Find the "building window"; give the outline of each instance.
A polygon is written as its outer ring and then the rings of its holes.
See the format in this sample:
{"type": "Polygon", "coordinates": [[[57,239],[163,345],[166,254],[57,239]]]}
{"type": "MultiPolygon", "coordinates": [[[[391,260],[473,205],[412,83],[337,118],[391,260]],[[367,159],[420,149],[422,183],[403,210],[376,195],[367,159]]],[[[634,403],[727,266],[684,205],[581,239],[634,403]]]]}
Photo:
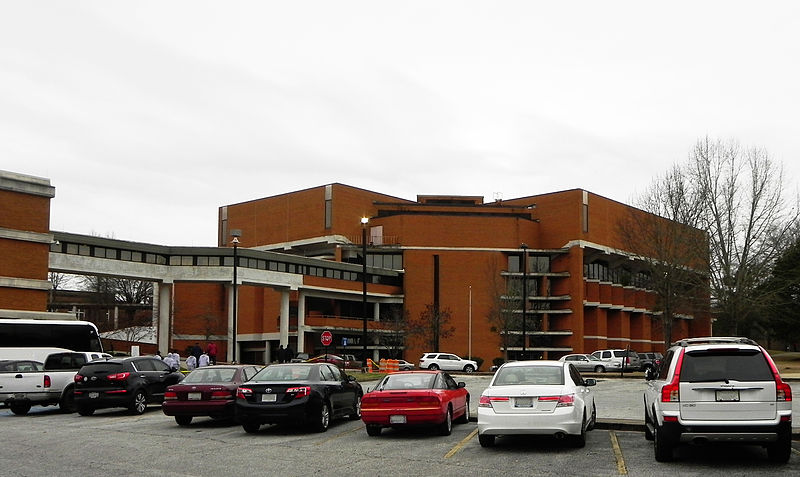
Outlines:
{"type": "Polygon", "coordinates": [[[330,229],[332,226],[332,185],[325,185],[325,199],[324,203],[325,223],[325,229],[330,229]]]}

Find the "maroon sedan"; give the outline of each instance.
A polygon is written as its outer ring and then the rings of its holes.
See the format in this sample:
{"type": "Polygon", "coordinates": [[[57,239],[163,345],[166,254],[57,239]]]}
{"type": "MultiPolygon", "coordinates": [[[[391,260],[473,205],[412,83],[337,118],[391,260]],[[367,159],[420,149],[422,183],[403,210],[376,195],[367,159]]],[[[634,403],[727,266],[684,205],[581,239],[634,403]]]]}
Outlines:
{"type": "Polygon", "coordinates": [[[195,416],[208,416],[214,419],[233,419],[235,411],[236,390],[239,385],[253,377],[263,367],[252,365],[219,365],[198,368],[189,373],[181,383],[167,387],[162,408],[165,415],[174,416],[177,423],[182,426],[189,425],[195,416]]]}
{"type": "Polygon", "coordinates": [[[393,373],[384,377],[372,391],[363,396],[361,407],[362,420],[366,425],[368,436],[379,436],[383,427],[434,426],[440,435],[450,435],[453,422],[465,423],[469,421],[469,394],[463,382],[456,383],[447,373],[440,371],[409,371],[393,373]]]}

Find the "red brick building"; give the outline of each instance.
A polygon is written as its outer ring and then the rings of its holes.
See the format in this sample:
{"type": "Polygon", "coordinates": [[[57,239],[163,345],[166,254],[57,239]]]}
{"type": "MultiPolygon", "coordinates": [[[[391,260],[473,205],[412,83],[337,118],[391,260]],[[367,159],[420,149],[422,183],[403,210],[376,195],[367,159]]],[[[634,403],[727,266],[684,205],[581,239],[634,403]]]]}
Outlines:
{"type": "MultiPolygon", "coordinates": [[[[222,207],[219,214],[219,246],[230,246],[231,231],[239,230],[239,248],[274,251],[340,262],[361,263],[361,217],[368,217],[367,263],[371,270],[378,268],[398,270],[400,279],[392,283],[377,283],[369,276],[369,355],[382,356],[396,352],[386,338],[394,325],[386,318],[403,306],[413,320],[429,305],[449,312],[453,334],[440,338],[439,350],[491,360],[504,355],[500,329],[490,317],[497,305],[522,317],[521,283],[524,279],[528,297],[524,304],[526,329],[524,347],[527,355],[554,358],[570,352],[589,352],[602,348],[630,347],[640,351],[663,350],[663,338],[653,293],[647,289],[645,265],[631,258],[636,250],[626,250],[616,231],[625,214],[645,212],[582,190],[571,190],[487,203],[480,197],[450,196],[418,196],[415,202],[337,183],[222,207]],[[498,292],[498,282],[505,291],[498,292]]],[[[331,352],[361,353],[361,281],[325,276],[305,276],[303,285],[314,289],[287,293],[289,310],[288,344],[295,350],[322,351],[317,338],[322,329],[333,329],[337,339],[331,352]],[[346,297],[333,292],[348,289],[354,293],[346,297]]],[[[288,304],[279,290],[243,285],[239,290],[238,324],[243,360],[249,348],[257,354],[277,348],[281,309],[288,304]]],[[[183,284],[176,287],[175,329],[201,324],[194,318],[204,310],[224,308],[226,300],[222,286],[183,284]]],[[[686,312],[674,326],[673,337],[711,334],[708,312],[686,312]]],[[[518,318],[507,334],[509,356],[518,357],[524,346],[518,318]]],[[[403,356],[414,362],[431,346],[422,340],[407,340],[403,356]]]]}

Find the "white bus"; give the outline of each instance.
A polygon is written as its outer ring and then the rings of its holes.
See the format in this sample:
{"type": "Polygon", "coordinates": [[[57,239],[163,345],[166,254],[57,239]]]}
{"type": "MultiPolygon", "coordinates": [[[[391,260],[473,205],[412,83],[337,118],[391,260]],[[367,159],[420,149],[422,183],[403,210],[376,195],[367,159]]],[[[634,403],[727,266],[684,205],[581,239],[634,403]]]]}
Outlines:
{"type": "Polygon", "coordinates": [[[92,322],[76,320],[19,319],[15,318],[0,318],[0,348],[25,348],[42,347],[62,348],[74,351],[103,352],[102,344],[96,327],[92,322]]]}

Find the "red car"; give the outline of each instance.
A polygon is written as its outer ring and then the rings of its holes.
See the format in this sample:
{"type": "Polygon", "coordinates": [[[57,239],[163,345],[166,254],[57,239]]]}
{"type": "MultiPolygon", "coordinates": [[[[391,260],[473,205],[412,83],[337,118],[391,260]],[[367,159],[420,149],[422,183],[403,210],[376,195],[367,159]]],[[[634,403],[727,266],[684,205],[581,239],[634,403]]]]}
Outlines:
{"type": "Polygon", "coordinates": [[[233,421],[235,410],[236,391],[239,385],[253,377],[263,367],[251,365],[219,365],[198,368],[189,373],[184,380],[177,384],[168,387],[165,394],[162,410],[166,416],[174,416],[177,423],[182,426],[190,425],[193,417],[200,416],[209,416],[214,419],[229,419],[233,421]]]}
{"type": "Polygon", "coordinates": [[[440,371],[410,371],[393,373],[384,377],[372,391],[363,396],[361,411],[368,435],[379,436],[383,427],[434,426],[440,435],[450,435],[453,422],[465,423],[469,421],[469,405],[470,397],[464,382],[457,383],[447,373],[440,371]]]}

